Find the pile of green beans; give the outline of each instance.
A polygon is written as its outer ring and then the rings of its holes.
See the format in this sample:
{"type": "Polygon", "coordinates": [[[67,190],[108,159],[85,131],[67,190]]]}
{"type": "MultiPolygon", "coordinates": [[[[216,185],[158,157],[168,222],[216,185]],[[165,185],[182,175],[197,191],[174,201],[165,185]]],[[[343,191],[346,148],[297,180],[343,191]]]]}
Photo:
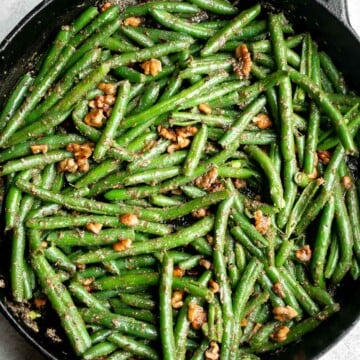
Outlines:
{"type": "Polygon", "coordinates": [[[345,277],[360,278],[360,183],[351,165],[358,155],[360,116],[360,97],[350,90],[330,57],[320,49],[309,33],[297,34],[282,13],[266,13],[258,3],[246,9],[232,5],[228,0],[191,0],[183,2],[157,0],[127,7],[122,13],[117,5],[87,8],[70,26],[63,27],[35,70],[22,76],[3,107],[0,119],[0,172],[4,185],[4,230],[12,245],[9,286],[15,303],[27,303],[40,317],[48,306],[54,310],[76,357],[86,359],[259,359],[263,352],[273,351],[298,340],[340,310],[333,290],[345,277]]]}

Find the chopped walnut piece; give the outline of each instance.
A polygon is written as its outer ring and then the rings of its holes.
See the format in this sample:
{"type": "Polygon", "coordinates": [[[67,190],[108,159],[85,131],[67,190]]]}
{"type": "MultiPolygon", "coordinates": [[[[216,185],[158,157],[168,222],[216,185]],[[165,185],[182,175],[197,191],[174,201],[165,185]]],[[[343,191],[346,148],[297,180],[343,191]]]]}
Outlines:
{"type": "Polygon", "coordinates": [[[155,76],[161,72],[162,70],[162,62],[157,59],[151,59],[144,62],[140,65],[143,70],[145,75],[150,75],[155,76]]]}
{"type": "Polygon", "coordinates": [[[199,177],[195,179],[195,185],[205,190],[206,190],[210,189],[217,179],[218,173],[218,171],[216,167],[213,167],[206,173],[199,177]]]}
{"type": "Polygon", "coordinates": [[[35,298],[34,299],[34,304],[36,308],[40,308],[45,306],[47,301],[48,300],[44,297],[37,297],[35,298]]]}
{"type": "Polygon", "coordinates": [[[203,104],[199,104],[198,107],[199,111],[203,113],[204,114],[208,115],[212,113],[212,109],[209,104],[201,103],[203,104]]]}
{"type": "Polygon", "coordinates": [[[192,217],[196,219],[200,219],[206,217],[209,213],[208,208],[203,208],[196,210],[192,211],[191,216],[192,214],[192,217]]]}
{"type": "Polygon", "coordinates": [[[174,277],[178,277],[180,278],[184,276],[186,272],[185,270],[180,268],[181,267],[175,266],[173,271],[173,275],[174,277]]]}
{"type": "Polygon", "coordinates": [[[95,107],[99,109],[100,108],[102,109],[104,105],[104,100],[106,98],[102,95],[98,95],[100,96],[96,96],[94,101],[95,103],[95,107]]]}
{"type": "Polygon", "coordinates": [[[212,193],[224,190],[225,189],[225,185],[218,179],[206,190],[210,193],[212,193]]]}
{"type": "Polygon", "coordinates": [[[34,154],[44,153],[42,154],[44,154],[48,152],[48,145],[44,144],[39,144],[41,145],[30,145],[31,152],[34,154]]]}
{"type": "Polygon", "coordinates": [[[331,152],[327,150],[323,150],[325,151],[318,151],[317,154],[319,159],[322,163],[326,165],[327,164],[330,162],[331,156],[331,152]]]}
{"type": "Polygon", "coordinates": [[[272,289],[277,296],[283,299],[284,297],[285,299],[285,294],[282,286],[280,282],[276,282],[272,287],[272,289]]]}
{"type": "Polygon", "coordinates": [[[127,17],[123,22],[123,23],[125,26],[138,27],[141,25],[142,21],[140,17],[127,17]]]}
{"type": "Polygon", "coordinates": [[[270,336],[270,338],[277,342],[282,342],[286,340],[288,333],[289,335],[290,329],[286,326],[282,325],[275,329],[275,330],[270,336]]]}
{"type": "Polygon", "coordinates": [[[85,159],[89,158],[92,154],[93,150],[93,145],[90,143],[79,144],[75,143],[71,143],[66,146],[66,150],[73,153],[75,158],[78,159],[85,159]]]}
{"type": "Polygon", "coordinates": [[[182,307],[184,303],[183,300],[184,296],[184,292],[182,291],[174,291],[172,297],[171,302],[172,306],[174,309],[178,309],[182,307]]]}
{"type": "Polygon", "coordinates": [[[208,360],[218,360],[220,357],[220,350],[219,346],[216,341],[212,341],[210,342],[210,346],[205,352],[205,359],[208,360]]]}
{"type": "Polygon", "coordinates": [[[306,245],[296,251],[295,254],[296,258],[303,262],[309,262],[311,259],[312,253],[311,249],[309,245],[306,245]]]}
{"type": "Polygon", "coordinates": [[[78,167],[78,166],[76,162],[73,158],[68,158],[59,162],[58,166],[58,170],[61,172],[68,172],[73,173],[77,171],[78,167]]]}
{"type": "Polygon", "coordinates": [[[252,119],[252,122],[260,129],[267,129],[273,126],[272,122],[267,114],[261,113],[260,113],[252,119]]]}
{"type": "Polygon", "coordinates": [[[118,241],[119,242],[113,244],[113,250],[120,252],[125,250],[131,247],[132,241],[133,240],[127,239],[122,239],[118,241]]]}
{"type": "Polygon", "coordinates": [[[87,226],[85,226],[87,230],[95,234],[99,234],[103,226],[103,224],[101,223],[95,222],[97,223],[89,223],[85,225],[87,226]]]}
{"type": "Polygon", "coordinates": [[[254,212],[255,226],[256,229],[260,234],[265,235],[267,232],[271,224],[271,218],[267,216],[264,216],[261,210],[258,210],[254,212]]]}
{"type": "Polygon", "coordinates": [[[288,305],[284,307],[280,306],[273,308],[273,310],[274,318],[279,321],[283,322],[292,320],[292,319],[297,317],[298,315],[297,311],[290,306],[288,306],[288,305]]]}
{"type": "Polygon", "coordinates": [[[88,105],[91,109],[95,109],[96,108],[96,104],[94,99],[88,101],[88,105]]]}
{"type": "Polygon", "coordinates": [[[105,95],[104,98],[104,104],[109,105],[114,105],[115,101],[116,101],[116,97],[113,95],[108,94],[110,95],[105,95]]]}
{"type": "Polygon", "coordinates": [[[165,126],[159,125],[158,125],[157,129],[158,133],[162,138],[173,141],[176,141],[177,139],[176,133],[174,131],[164,127],[165,126]]]}
{"type": "Polygon", "coordinates": [[[95,279],[94,277],[89,277],[91,278],[87,278],[82,281],[82,284],[85,286],[89,286],[93,283],[95,279]]]}
{"type": "Polygon", "coordinates": [[[244,328],[248,326],[248,324],[249,324],[247,319],[243,318],[241,321],[240,325],[242,326],[240,327],[244,327],[244,328]]]}
{"type": "Polygon", "coordinates": [[[353,185],[353,184],[352,180],[350,176],[343,176],[341,180],[342,186],[343,184],[344,189],[349,190],[353,185]]]}
{"type": "Polygon", "coordinates": [[[212,235],[208,234],[205,236],[205,237],[207,241],[210,245],[213,245],[214,241],[214,239],[212,235]]]}
{"type": "Polygon", "coordinates": [[[86,264],[78,264],[80,263],[76,264],[76,267],[80,270],[85,270],[86,268],[86,264]]]}
{"type": "Polygon", "coordinates": [[[203,324],[207,322],[207,315],[203,307],[191,301],[188,305],[188,319],[195,330],[199,330],[202,326],[203,324]]]}
{"type": "Polygon", "coordinates": [[[181,137],[177,137],[177,142],[175,143],[170,144],[167,149],[168,154],[169,153],[172,153],[177,150],[179,150],[185,148],[190,145],[190,140],[186,138],[181,137]]]}
{"type": "Polygon", "coordinates": [[[78,165],[78,170],[82,173],[88,172],[90,167],[90,165],[87,159],[88,158],[80,158],[76,160],[78,165]]]}
{"type": "Polygon", "coordinates": [[[135,214],[127,213],[120,216],[120,222],[125,225],[128,226],[135,226],[139,224],[139,220],[138,218],[135,214]]]}
{"type": "Polygon", "coordinates": [[[238,60],[238,61],[234,66],[234,71],[240,78],[244,79],[248,79],[250,74],[252,63],[251,56],[246,44],[242,44],[237,47],[235,51],[235,55],[238,60]]]}
{"type": "Polygon", "coordinates": [[[210,279],[208,283],[208,285],[210,289],[213,293],[218,293],[220,292],[220,288],[219,284],[215,281],[211,279],[210,279]]]}
{"type": "Polygon", "coordinates": [[[100,83],[97,87],[105,93],[105,95],[116,95],[116,86],[114,84],[108,83],[100,83]]]}
{"type": "Polygon", "coordinates": [[[199,261],[199,265],[203,267],[208,270],[211,269],[212,265],[210,261],[206,259],[202,258],[204,259],[200,259],[199,261]]]}
{"type": "Polygon", "coordinates": [[[179,127],[176,130],[177,137],[178,136],[185,138],[194,136],[198,131],[197,127],[188,125],[189,126],[179,127]]]}
{"type": "Polygon", "coordinates": [[[101,13],[104,12],[112,6],[112,3],[108,2],[105,3],[101,6],[100,11],[101,13]]]}
{"type": "Polygon", "coordinates": [[[92,127],[101,127],[103,126],[103,122],[105,118],[104,113],[102,109],[96,109],[98,108],[91,110],[85,117],[84,122],[88,125],[92,127]]]}
{"type": "Polygon", "coordinates": [[[233,182],[235,188],[238,189],[242,189],[246,187],[247,185],[247,184],[246,180],[242,179],[234,179],[233,182]]]}

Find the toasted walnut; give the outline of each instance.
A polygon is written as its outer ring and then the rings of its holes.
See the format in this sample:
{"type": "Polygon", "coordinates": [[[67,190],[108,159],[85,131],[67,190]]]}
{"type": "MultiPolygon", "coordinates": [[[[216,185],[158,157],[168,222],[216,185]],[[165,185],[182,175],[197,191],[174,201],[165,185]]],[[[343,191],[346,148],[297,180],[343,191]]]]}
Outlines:
{"type": "Polygon", "coordinates": [[[265,235],[267,232],[271,224],[271,218],[267,216],[263,215],[262,211],[260,210],[258,210],[254,212],[255,227],[258,232],[263,235],[265,235]]]}
{"type": "Polygon", "coordinates": [[[30,148],[32,153],[35,154],[43,153],[44,154],[48,152],[48,145],[44,144],[40,144],[42,145],[31,145],[30,148]]]}
{"type": "Polygon", "coordinates": [[[197,127],[188,125],[190,126],[178,127],[176,130],[176,132],[177,136],[185,138],[194,136],[198,131],[197,127]]]}
{"type": "Polygon", "coordinates": [[[282,325],[275,329],[275,330],[270,336],[270,338],[277,342],[282,342],[286,340],[287,338],[288,333],[289,335],[290,329],[286,326],[282,325]]]}
{"type": "Polygon", "coordinates": [[[242,326],[240,327],[244,327],[244,328],[248,326],[248,324],[249,324],[247,319],[243,318],[241,321],[240,325],[242,326]]]}
{"type": "Polygon", "coordinates": [[[199,330],[202,326],[203,324],[207,322],[207,315],[203,307],[191,301],[188,305],[188,319],[195,330],[199,330]]]}
{"type": "Polygon", "coordinates": [[[159,125],[158,125],[157,129],[158,133],[162,138],[173,141],[176,141],[177,139],[176,133],[174,131],[164,127],[165,126],[159,125]]]}
{"type": "Polygon", "coordinates": [[[77,171],[78,167],[78,166],[76,162],[73,158],[68,158],[59,162],[58,166],[58,170],[61,172],[68,172],[73,173],[77,171]]]}
{"type": "Polygon", "coordinates": [[[36,308],[40,308],[45,306],[47,301],[48,300],[44,297],[37,297],[35,298],[34,299],[34,304],[36,308]]]}
{"type": "Polygon", "coordinates": [[[285,294],[282,286],[280,282],[276,282],[272,287],[272,289],[277,296],[283,299],[284,297],[285,299],[285,294]]]}
{"type": "Polygon", "coordinates": [[[173,153],[174,151],[182,149],[188,147],[190,144],[190,140],[186,138],[180,137],[178,135],[177,140],[177,142],[169,145],[167,149],[168,154],[169,153],[173,153]]]}
{"type": "Polygon", "coordinates": [[[284,307],[280,306],[273,308],[273,314],[275,319],[282,322],[289,321],[298,316],[298,315],[297,311],[290,306],[288,306],[288,305],[284,307]]]}
{"type": "Polygon", "coordinates": [[[200,219],[206,217],[209,213],[208,208],[203,208],[196,210],[192,211],[191,216],[192,214],[192,217],[196,219],[200,219]]]}
{"type": "Polygon", "coordinates": [[[201,176],[195,179],[195,185],[205,190],[206,190],[210,189],[213,183],[217,180],[218,172],[217,168],[216,167],[212,167],[208,172],[201,176]]]}
{"type": "Polygon", "coordinates": [[[218,360],[220,357],[220,351],[219,346],[216,341],[212,341],[210,342],[210,346],[205,352],[205,359],[208,360],[218,360]]]}
{"type": "Polygon", "coordinates": [[[206,259],[202,258],[204,259],[200,259],[199,261],[199,265],[203,267],[208,270],[211,269],[212,265],[210,261],[206,259]]]}
{"type": "Polygon", "coordinates": [[[112,106],[112,104],[113,106],[116,100],[116,97],[113,95],[112,95],[108,94],[110,95],[105,95],[104,98],[104,104],[112,106]]]}
{"type": "Polygon", "coordinates": [[[224,190],[225,188],[225,184],[224,186],[223,182],[218,179],[216,179],[216,181],[206,190],[210,193],[213,193],[224,190]]]}
{"type": "Polygon", "coordinates": [[[133,240],[127,239],[122,239],[118,241],[119,242],[113,244],[113,250],[120,252],[125,250],[131,247],[132,241],[133,240]]]}
{"type": "Polygon", "coordinates": [[[247,184],[246,180],[242,179],[235,179],[234,178],[233,183],[236,189],[242,189],[246,187],[247,185],[247,184]]]}
{"type": "Polygon", "coordinates": [[[172,297],[171,302],[172,306],[174,309],[178,309],[182,307],[184,303],[183,300],[184,296],[184,292],[180,291],[174,291],[172,297]]]}
{"type": "Polygon", "coordinates": [[[261,113],[260,113],[252,119],[252,122],[260,129],[267,129],[273,126],[272,122],[267,114],[261,113]]]}
{"type": "Polygon", "coordinates": [[[93,145],[90,143],[79,144],[75,143],[71,143],[66,146],[66,150],[73,153],[76,159],[85,159],[89,158],[92,154],[93,150],[93,145]]]}
{"type": "Polygon", "coordinates": [[[237,47],[235,51],[235,55],[238,60],[238,61],[234,66],[234,71],[240,78],[244,79],[248,79],[250,74],[252,63],[251,56],[246,44],[242,44],[237,47]]]}
{"type": "Polygon", "coordinates": [[[88,105],[91,109],[95,109],[96,108],[96,104],[94,99],[88,101],[88,105]]]}
{"type": "Polygon", "coordinates": [[[91,110],[85,117],[84,122],[88,125],[92,127],[101,127],[103,126],[103,122],[105,118],[104,113],[102,109],[96,109],[98,108],[91,110]]]}
{"type": "Polygon", "coordinates": [[[96,222],[94,223],[89,223],[85,225],[87,226],[85,226],[87,230],[95,234],[99,234],[103,226],[103,224],[96,222]]]}
{"type": "Polygon", "coordinates": [[[85,279],[82,281],[83,286],[84,285],[85,286],[89,286],[94,282],[95,278],[94,277],[90,277],[85,279]]]}
{"type": "Polygon", "coordinates": [[[353,185],[353,184],[352,180],[350,176],[343,176],[341,180],[341,182],[343,186],[346,190],[349,190],[353,185]]]}
{"type": "Polygon", "coordinates": [[[47,241],[43,240],[41,243],[41,248],[46,249],[48,246],[49,245],[47,241]]]}
{"type": "Polygon", "coordinates": [[[144,62],[140,65],[143,70],[145,75],[150,75],[155,76],[161,72],[162,70],[162,62],[157,59],[151,59],[144,62]]]}
{"type": "Polygon", "coordinates": [[[214,241],[214,239],[212,235],[208,234],[205,236],[205,237],[207,241],[210,245],[213,245],[214,241]]]}
{"type": "Polygon", "coordinates": [[[104,12],[112,6],[113,5],[109,2],[105,2],[107,3],[103,3],[105,4],[101,6],[100,11],[100,12],[104,12]]]}
{"type": "Polygon", "coordinates": [[[105,93],[105,95],[116,95],[116,86],[114,84],[108,83],[100,83],[97,87],[105,93]]]}
{"type": "Polygon", "coordinates": [[[309,262],[311,259],[312,253],[311,249],[309,245],[306,245],[296,251],[295,254],[296,258],[303,262],[309,262]]]}
{"type": "Polygon", "coordinates": [[[87,158],[78,158],[76,161],[78,166],[78,170],[82,173],[88,172],[90,168],[90,165],[87,158]]]}
{"type": "Polygon", "coordinates": [[[199,104],[198,107],[199,111],[203,113],[204,114],[208,115],[212,113],[212,109],[209,104],[201,103],[203,104],[199,104]]]}
{"type": "Polygon", "coordinates": [[[139,220],[138,218],[135,214],[127,213],[120,216],[120,222],[125,225],[128,226],[135,226],[139,224],[139,220]]]}
{"type": "Polygon", "coordinates": [[[105,99],[104,95],[98,95],[100,96],[96,96],[94,102],[95,100],[95,107],[99,109],[100,108],[102,109],[104,105],[104,99],[105,99]]]}
{"type": "Polygon", "coordinates": [[[78,264],[80,263],[76,264],[76,267],[80,270],[85,270],[86,268],[86,264],[78,264]]]}
{"type": "Polygon", "coordinates": [[[322,163],[326,165],[327,164],[330,162],[331,156],[331,152],[327,150],[323,150],[325,151],[318,151],[317,154],[319,159],[322,163]]]}
{"type": "Polygon", "coordinates": [[[126,18],[123,22],[123,24],[127,26],[136,27],[140,26],[142,22],[140,17],[128,17],[130,18],[126,18]]]}
{"type": "Polygon", "coordinates": [[[210,279],[208,283],[208,285],[210,289],[213,293],[218,293],[220,292],[220,288],[219,284],[215,281],[211,279],[210,279]]]}
{"type": "Polygon", "coordinates": [[[181,267],[175,266],[173,271],[173,275],[174,277],[178,277],[180,278],[184,276],[186,272],[185,270],[180,268],[181,267]]]}
{"type": "Polygon", "coordinates": [[[314,166],[312,173],[311,173],[307,175],[309,179],[313,180],[317,179],[318,175],[318,170],[316,166],[314,166]]]}

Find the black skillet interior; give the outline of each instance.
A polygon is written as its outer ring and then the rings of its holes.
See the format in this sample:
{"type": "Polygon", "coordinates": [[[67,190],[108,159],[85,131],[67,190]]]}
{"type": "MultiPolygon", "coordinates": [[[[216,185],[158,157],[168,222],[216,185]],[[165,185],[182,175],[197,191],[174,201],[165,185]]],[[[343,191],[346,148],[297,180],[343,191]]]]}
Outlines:
{"type": "MultiPolygon", "coordinates": [[[[360,61],[360,42],[346,23],[346,18],[339,12],[345,8],[342,0],[266,0],[262,3],[269,9],[276,11],[283,10],[299,31],[310,31],[321,47],[325,49],[333,58],[353,88],[360,93],[360,72],[358,68],[360,61]],[[326,7],[320,4],[326,2],[326,7]]],[[[33,53],[41,54],[48,43],[54,36],[61,25],[68,23],[87,6],[94,4],[94,0],[45,0],[22,21],[15,31],[10,34],[0,46],[0,105],[20,75],[28,69],[33,68],[36,58],[33,53]]],[[[316,331],[316,337],[312,334],[304,338],[301,342],[288,347],[285,351],[263,357],[269,359],[312,359],[325,352],[328,347],[338,341],[348,328],[356,322],[360,315],[360,304],[357,300],[360,296],[360,287],[358,283],[346,281],[337,291],[337,300],[342,304],[342,310],[335,316],[316,331]]],[[[58,321],[55,315],[50,311],[39,324],[41,330],[37,333],[27,327],[22,320],[11,311],[8,302],[10,298],[8,288],[0,289],[0,308],[20,333],[24,336],[46,356],[50,359],[73,359],[74,356],[66,342],[58,344],[43,334],[47,328],[56,328],[62,334],[56,325],[58,321]]],[[[0,277],[6,281],[8,277],[9,253],[8,239],[3,236],[0,240],[0,277]]],[[[251,4],[253,0],[241,0],[241,7],[251,4]]]]}

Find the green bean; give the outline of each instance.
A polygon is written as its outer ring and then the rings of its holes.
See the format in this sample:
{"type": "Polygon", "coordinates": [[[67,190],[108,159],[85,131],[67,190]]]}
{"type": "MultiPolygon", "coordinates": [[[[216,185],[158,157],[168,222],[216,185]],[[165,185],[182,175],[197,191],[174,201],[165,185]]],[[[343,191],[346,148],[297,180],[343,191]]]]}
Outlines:
{"type": "Polygon", "coordinates": [[[304,283],[302,285],[311,298],[313,299],[320,304],[326,306],[330,306],[334,304],[335,302],[331,295],[324,289],[304,283]]]}
{"type": "Polygon", "coordinates": [[[349,218],[349,216],[343,197],[340,183],[336,182],[334,191],[335,205],[335,217],[336,227],[339,235],[338,240],[339,244],[340,256],[339,261],[334,272],[331,279],[333,283],[337,284],[341,281],[351,267],[351,261],[353,253],[353,232],[349,218]]]}
{"type": "Polygon", "coordinates": [[[245,311],[246,305],[253,291],[254,285],[264,265],[257,260],[258,259],[252,258],[246,267],[243,274],[240,279],[235,291],[233,299],[234,317],[233,332],[232,337],[231,354],[232,358],[237,359],[238,346],[241,334],[241,328],[240,324],[245,315],[245,311]]]}
{"type": "Polygon", "coordinates": [[[47,247],[44,251],[44,254],[47,260],[52,263],[57,267],[73,275],[76,271],[76,267],[66,255],[58,248],[54,246],[49,246],[51,247],[47,247]]]}
{"type": "Polygon", "coordinates": [[[174,266],[173,259],[167,255],[166,251],[163,256],[162,265],[162,270],[160,279],[159,290],[159,297],[160,329],[162,349],[162,355],[164,359],[175,359],[175,343],[173,329],[173,319],[171,301],[172,296],[173,276],[173,270],[174,266]]]}
{"type": "Polygon", "coordinates": [[[101,134],[100,138],[96,145],[94,150],[93,155],[94,160],[98,162],[103,159],[106,153],[110,146],[109,142],[110,143],[114,137],[117,129],[119,127],[125,113],[125,111],[128,101],[130,89],[130,83],[127,81],[123,81],[119,86],[116,101],[113,108],[110,118],[107,120],[105,128],[101,134]]]}
{"type": "Polygon", "coordinates": [[[86,323],[90,324],[101,325],[107,328],[113,329],[131,335],[141,338],[152,340],[157,338],[158,336],[155,326],[138,320],[133,319],[129,317],[116,314],[106,311],[106,312],[97,310],[92,308],[88,308],[80,310],[81,315],[86,323]]]}
{"type": "Polygon", "coordinates": [[[198,12],[199,8],[195,5],[185,3],[181,2],[154,1],[150,3],[145,3],[127,7],[121,14],[121,18],[124,19],[128,17],[137,16],[141,16],[145,15],[153,8],[164,10],[174,13],[194,14],[198,12]]]}
{"type": "Polygon", "coordinates": [[[229,2],[226,0],[213,0],[209,1],[201,0],[191,0],[191,2],[198,6],[200,8],[216,14],[227,15],[232,15],[237,13],[237,9],[233,7],[233,5],[229,2]]]}
{"type": "Polygon", "coordinates": [[[254,145],[246,145],[246,150],[251,156],[255,158],[255,159],[263,169],[268,179],[270,187],[270,194],[275,206],[281,210],[285,205],[283,194],[283,189],[280,177],[277,173],[271,162],[270,158],[259,148],[254,145]]]}
{"type": "Polygon", "coordinates": [[[324,277],[327,279],[331,278],[333,275],[339,259],[339,250],[338,237],[336,233],[333,233],[331,237],[331,243],[328,255],[324,272],[324,277]]]}
{"type": "Polygon", "coordinates": [[[33,110],[36,105],[45,94],[61,71],[75,50],[75,49],[68,45],[66,45],[63,50],[57,61],[55,66],[52,67],[41,82],[35,88],[22,104],[16,111],[12,117],[8,122],[0,135],[0,146],[3,146],[19,128],[25,124],[25,120],[27,115],[33,110]]]}
{"type": "Polygon", "coordinates": [[[159,194],[154,194],[149,197],[151,204],[161,207],[179,206],[180,205],[184,202],[184,198],[176,198],[173,196],[171,197],[159,194]]]}
{"type": "Polygon", "coordinates": [[[59,246],[99,246],[113,244],[119,241],[119,239],[127,239],[134,240],[135,235],[133,229],[117,228],[111,229],[105,229],[101,230],[99,234],[94,234],[94,233],[76,230],[68,230],[57,232],[52,232],[47,238],[47,240],[59,246]]]}
{"type": "Polygon", "coordinates": [[[62,283],[58,281],[57,277],[53,270],[42,254],[32,254],[32,264],[42,288],[48,297],[52,306],[60,318],[62,325],[71,344],[75,352],[79,355],[85,352],[91,345],[91,340],[86,329],[84,322],[73,302],[66,288],[62,283]]]}
{"type": "Polygon", "coordinates": [[[132,337],[126,336],[122,334],[118,333],[112,333],[107,339],[117,346],[133,354],[149,359],[155,360],[159,359],[157,352],[153,348],[148,345],[146,345],[132,337]]]}
{"type": "Polygon", "coordinates": [[[15,112],[19,107],[27,94],[29,88],[32,84],[34,80],[30,73],[25,73],[19,80],[15,88],[8,99],[4,106],[0,115],[0,132],[5,127],[8,120],[13,116],[15,112]]]}
{"type": "Polygon", "coordinates": [[[324,110],[329,117],[333,123],[338,134],[340,140],[345,150],[352,154],[356,153],[356,148],[354,144],[353,140],[346,125],[342,115],[332,103],[325,93],[310,79],[294,70],[290,70],[289,73],[290,79],[297,84],[305,89],[306,92],[310,95],[320,108],[324,110]]]}
{"type": "Polygon", "coordinates": [[[156,184],[164,180],[175,177],[181,173],[181,167],[177,166],[170,167],[161,169],[152,169],[143,171],[127,176],[123,181],[124,185],[127,186],[143,183],[156,184]]]}
{"type": "Polygon", "coordinates": [[[110,342],[105,341],[94,345],[86,351],[83,355],[83,359],[88,360],[99,358],[99,357],[108,355],[110,354],[118,348],[117,346],[110,342]]]}
{"type": "Polygon", "coordinates": [[[208,41],[201,51],[201,55],[204,57],[217,52],[230,37],[238,32],[242,28],[248,24],[260,14],[261,8],[258,4],[246,10],[245,10],[235,17],[230,23],[220,30],[213,35],[208,41]]]}
{"type": "Polygon", "coordinates": [[[355,281],[360,277],[360,267],[357,260],[354,257],[352,260],[352,264],[350,270],[350,274],[355,281]]]}
{"type": "Polygon", "coordinates": [[[106,250],[104,249],[100,251],[96,250],[77,256],[74,260],[75,263],[95,263],[99,261],[110,260],[130,256],[144,254],[149,254],[155,251],[161,251],[183,246],[193,241],[197,238],[206,235],[213,225],[213,217],[208,217],[199,221],[193,225],[187,228],[185,228],[173,234],[169,235],[143,243],[144,242],[137,243],[133,243],[130,249],[125,250],[121,252],[116,252],[112,250],[106,250]]]}
{"type": "Polygon", "coordinates": [[[304,335],[309,332],[313,330],[317,327],[325,320],[340,309],[339,304],[335,303],[334,305],[328,306],[323,310],[318,313],[314,316],[304,320],[298,324],[293,327],[285,340],[281,342],[276,343],[270,342],[261,344],[257,347],[252,348],[255,352],[260,353],[276,349],[284,346],[290,343],[299,339],[304,335]]]}

